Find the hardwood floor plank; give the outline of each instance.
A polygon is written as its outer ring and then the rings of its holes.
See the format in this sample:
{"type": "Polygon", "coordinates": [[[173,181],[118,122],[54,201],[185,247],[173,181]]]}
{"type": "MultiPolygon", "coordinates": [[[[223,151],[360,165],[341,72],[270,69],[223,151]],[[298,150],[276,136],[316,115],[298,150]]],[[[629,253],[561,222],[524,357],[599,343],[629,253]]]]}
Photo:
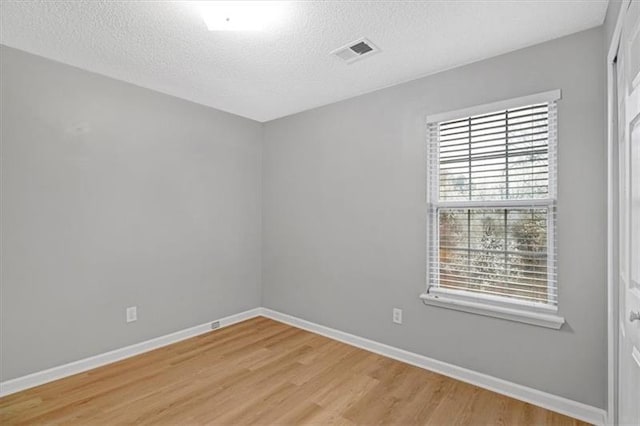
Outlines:
{"type": "Polygon", "coordinates": [[[583,423],[565,416],[296,328],[268,319],[260,317],[202,335],[131,358],[8,396],[0,399],[0,421],[2,425],[41,424],[115,425],[122,424],[273,424],[286,425],[309,424],[354,425],[360,424],[435,425],[449,424],[466,425],[497,425],[530,424],[577,425],[583,423]]]}

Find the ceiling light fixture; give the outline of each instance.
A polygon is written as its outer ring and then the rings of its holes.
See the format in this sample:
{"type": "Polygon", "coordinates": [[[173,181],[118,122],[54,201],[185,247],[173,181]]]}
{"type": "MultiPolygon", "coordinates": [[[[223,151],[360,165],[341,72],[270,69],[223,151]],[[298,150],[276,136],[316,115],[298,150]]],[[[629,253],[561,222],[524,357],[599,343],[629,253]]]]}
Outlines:
{"type": "Polygon", "coordinates": [[[197,2],[199,8],[203,18],[207,26],[210,31],[255,31],[262,30],[272,25],[282,18],[285,6],[287,2],[283,1],[241,1],[201,1],[197,2]]]}

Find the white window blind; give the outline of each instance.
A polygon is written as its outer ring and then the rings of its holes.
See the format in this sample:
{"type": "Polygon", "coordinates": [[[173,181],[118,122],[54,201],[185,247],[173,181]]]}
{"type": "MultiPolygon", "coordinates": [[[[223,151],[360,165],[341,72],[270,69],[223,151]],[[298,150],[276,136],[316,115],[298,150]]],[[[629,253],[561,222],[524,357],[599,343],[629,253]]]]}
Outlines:
{"type": "Polygon", "coordinates": [[[530,305],[557,306],[557,289],[555,244],[557,110],[555,100],[499,110],[490,113],[428,123],[428,292],[436,288],[449,294],[530,305]]]}

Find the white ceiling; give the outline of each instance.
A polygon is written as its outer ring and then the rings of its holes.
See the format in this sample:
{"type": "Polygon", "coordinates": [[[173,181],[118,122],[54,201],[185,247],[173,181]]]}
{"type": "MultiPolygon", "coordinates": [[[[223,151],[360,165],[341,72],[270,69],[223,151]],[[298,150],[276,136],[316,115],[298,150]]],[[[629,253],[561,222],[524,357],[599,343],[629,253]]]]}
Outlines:
{"type": "Polygon", "coordinates": [[[196,2],[92,1],[1,1],[0,43],[115,78],[260,121],[266,121],[340,100],[429,74],[545,41],[602,24],[607,6],[607,0],[467,1],[303,1],[287,3],[285,15],[279,24],[257,32],[209,32],[201,18],[196,2]],[[331,51],[363,36],[368,38],[383,51],[364,60],[348,65],[329,55],[331,51]]]}

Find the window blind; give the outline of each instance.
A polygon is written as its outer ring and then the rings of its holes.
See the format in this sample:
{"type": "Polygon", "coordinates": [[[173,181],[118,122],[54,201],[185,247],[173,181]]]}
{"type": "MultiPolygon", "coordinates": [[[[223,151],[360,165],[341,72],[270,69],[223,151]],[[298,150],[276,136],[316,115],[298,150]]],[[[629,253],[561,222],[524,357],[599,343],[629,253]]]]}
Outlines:
{"type": "Polygon", "coordinates": [[[546,102],[428,124],[428,233],[428,287],[443,289],[456,293],[534,304],[557,305],[557,290],[555,244],[555,228],[557,111],[555,102],[546,102]]]}

